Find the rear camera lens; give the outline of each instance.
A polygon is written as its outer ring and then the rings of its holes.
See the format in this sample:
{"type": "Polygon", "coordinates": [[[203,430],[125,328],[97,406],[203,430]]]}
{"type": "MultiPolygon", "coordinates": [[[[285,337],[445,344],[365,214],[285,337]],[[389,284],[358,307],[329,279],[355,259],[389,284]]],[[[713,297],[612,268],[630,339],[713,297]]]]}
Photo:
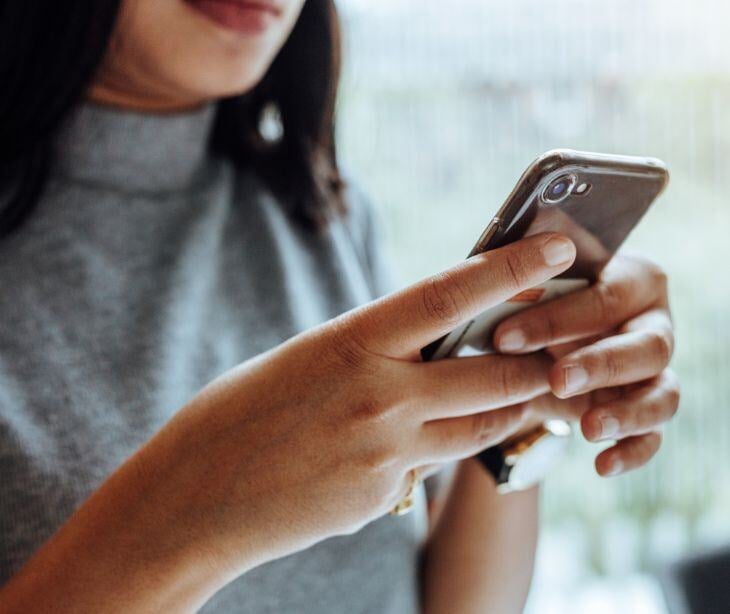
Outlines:
{"type": "Polygon", "coordinates": [[[576,178],[572,175],[568,175],[559,177],[550,183],[544,191],[542,197],[544,202],[551,204],[554,204],[560,202],[570,195],[576,183],[576,178]]]}

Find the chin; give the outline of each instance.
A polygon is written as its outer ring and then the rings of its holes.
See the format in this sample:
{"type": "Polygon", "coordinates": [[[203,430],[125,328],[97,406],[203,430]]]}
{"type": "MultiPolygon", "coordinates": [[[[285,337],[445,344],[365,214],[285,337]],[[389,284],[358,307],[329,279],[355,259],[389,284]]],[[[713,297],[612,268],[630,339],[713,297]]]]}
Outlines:
{"type": "Polygon", "coordinates": [[[265,75],[271,63],[269,59],[252,62],[249,57],[245,62],[221,63],[212,63],[206,62],[194,67],[189,63],[181,68],[180,75],[178,81],[181,89],[194,96],[207,99],[223,98],[243,94],[255,88],[261,81],[265,75]]]}
{"type": "Polygon", "coordinates": [[[172,108],[242,94],[256,87],[284,44],[290,28],[282,26],[260,36],[242,36],[219,27],[186,8],[185,4],[177,0],[125,0],[125,15],[117,36],[122,43],[115,48],[122,51],[110,55],[107,67],[109,84],[123,85],[133,92],[139,92],[141,98],[154,101],[157,108],[167,104],[172,108]]]}

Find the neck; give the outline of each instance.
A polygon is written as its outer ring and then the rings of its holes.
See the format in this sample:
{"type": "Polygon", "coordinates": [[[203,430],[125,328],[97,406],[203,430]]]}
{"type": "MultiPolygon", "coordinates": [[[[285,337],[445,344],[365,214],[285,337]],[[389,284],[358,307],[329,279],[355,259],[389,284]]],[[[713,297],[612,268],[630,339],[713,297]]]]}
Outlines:
{"type": "Polygon", "coordinates": [[[147,104],[142,112],[134,110],[130,104],[121,103],[115,98],[95,98],[78,105],[68,117],[56,138],[55,148],[58,153],[54,167],[56,175],[124,192],[163,192],[187,189],[195,182],[198,171],[206,164],[209,142],[217,108],[212,102],[190,111],[176,112],[150,112],[147,104]]]}
{"type": "Polygon", "coordinates": [[[193,111],[202,108],[208,101],[197,99],[178,99],[136,94],[103,82],[95,82],[87,94],[88,100],[99,105],[114,107],[131,111],[161,113],[175,113],[193,111]]]}

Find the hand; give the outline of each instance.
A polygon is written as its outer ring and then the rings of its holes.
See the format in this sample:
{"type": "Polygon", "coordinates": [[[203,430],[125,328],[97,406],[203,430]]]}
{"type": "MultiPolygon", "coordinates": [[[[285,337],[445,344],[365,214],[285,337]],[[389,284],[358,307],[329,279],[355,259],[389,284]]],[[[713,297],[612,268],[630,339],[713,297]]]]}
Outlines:
{"type": "Polygon", "coordinates": [[[0,594],[0,603],[33,604],[39,611],[63,598],[68,604],[82,598],[92,612],[118,602],[120,611],[138,608],[181,611],[198,607],[214,592],[249,568],[304,548],[331,536],[352,533],[390,509],[405,495],[409,470],[462,459],[500,442],[518,429],[526,415],[523,403],[550,391],[548,376],[553,360],[542,353],[525,356],[488,356],[421,363],[419,349],[480,312],[569,268],[575,256],[575,246],[566,238],[546,233],[476,257],[446,272],[332,320],[224,373],[198,393],[173,419],[104,483],[50,542],[0,594]]]}
{"type": "Polygon", "coordinates": [[[675,415],[679,404],[679,388],[676,376],[668,367],[674,348],[673,328],[668,303],[666,276],[658,266],[639,256],[618,255],[608,265],[598,282],[589,288],[526,310],[502,322],[495,331],[495,344],[500,351],[510,354],[521,354],[547,348],[558,360],[550,372],[551,391],[562,402],[549,395],[531,403],[537,414],[580,419],[583,434],[590,441],[617,440],[616,444],[600,453],[596,459],[596,469],[601,476],[615,475],[644,465],[657,451],[661,442],[661,426],[675,415]]]}
{"type": "Polygon", "coordinates": [[[423,363],[418,360],[420,348],[478,313],[567,269],[575,255],[573,243],[556,235],[541,235],[469,260],[448,271],[354,311],[296,337],[272,351],[235,368],[205,388],[172,422],[183,457],[175,461],[179,472],[177,492],[196,491],[194,518],[214,518],[220,548],[231,561],[257,543],[257,558],[273,558],[305,547],[330,535],[354,532],[392,507],[404,495],[408,470],[465,458],[499,442],[519,428],[526,413],[520,404],[549,391],[550,357],[538,354],[520,357],[488,356],[423,363]]]}

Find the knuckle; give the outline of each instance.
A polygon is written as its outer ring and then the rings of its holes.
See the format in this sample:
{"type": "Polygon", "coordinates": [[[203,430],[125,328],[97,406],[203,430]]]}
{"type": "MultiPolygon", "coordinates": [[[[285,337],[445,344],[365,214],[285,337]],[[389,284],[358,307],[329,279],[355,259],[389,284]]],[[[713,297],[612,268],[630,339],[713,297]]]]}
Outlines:
{"type": "Polygon", "coordinates": [[[341,320],[332,323],[331,334],[331,348],[337,360],[342,366],[359,373],[364,372],[366,365],[370,362],[371,355],[366,349],[363,341],[353,326],[348,325],[348,322],[341,320]]]}
{"type": "Polygon", "coordinates": [[[464,312],[468,310],[473,304],[474,299],[471,291],[466,283],[460,280],[458,276],[450,272],[445,272],[436,276],[424,285],[422,296],[423,309],[427,318],[453,327],[462,321],[464,312]]]}
{"type": "Polygon", "coordinates": [[[641,440],[641,455],[647,459],[652,457],[658,450],[662,442],[662,434],[658,431],[653,431],[641,440]]]}
{"type": "Polygon", "coordinates": [[[623,370],[622,366],[622,362],[615,351],[606,351],[604,357],[604,370],[606,381],[609,385],[614,383],[620,381],[623,370]]]}
{"type": "Polygon", "coordinates": [[[675,396],[670,396],[669,403],[669,411],[667,421],[673,419],[679,411],[679,395],[675,396]]]}
{"type": "Polygon", "coordinates": [[[360,400],[353,405],[351,415],[356,425],[360,425],[363,423],[381,423],[385,417],[390,414],[391,406],[378,396],[371,395],[360,400]]]}
{"type": "Polygon", "coordinates": [[[612,322],[615,318],[616,314],[620,312],[621,307],[625,302],[626,298],[620,285],[603,282],[598,282],[594,287],[593,294],[596,308],[602,322],[612,322]]]}
{"type": "Polygon", "coordinates": [[[544,329],[545,339],[548,345],[552,343],[558,339],[560,335],[560,328],[559,321],[554,309],[546,309],[544,316],[540,321],[544,329]]]}
{"type": "Polygon", "coordinates": [[[498,418],[492,415],[488,411],[472,415],[472,437],[479,445],[489,443],[493,438],[498,429],[498,418]]]}
{"type": "Polygon", "coordinates": [[[515,291],[518,291],[527,285],[530,277],[528,269],[523,259],[515,251],[507,250],[504,257],[505,271],[509,283],[515,291]]]}
{"type": "Polygon", "coordinates": [[[647,273],[649,278],[654,285],[660,288],[666,288],[668,284],[668,276],[665,270],[657,263],[647,258],[643,258],[642,263],[647,273]]]}
{"type": "Polygon", "coordinates": [[[677,412],[680,404],[681,396],[681,389],[677,377],[672,374],[666,378],[665,391],[672,414],[672,416],[677,412]]]}
{"type": "Polygon", "coordinates": [[[581,365],[588,373],[591,379],[596,378],[600,380],[601,384],[610,386],[620,380],[622,372],[622,362],[616,351],[612,349],[604,349],[599,352],[589,353],[584,356],[581,360],[581,365]]]}
{"type": "Polygon", "coordinates": [[[664,399],[660,397],[651,400],[647,404],[638,414],[636,417],[637,421],[637,427],[641,428],[645,432],[656,427],[660,423],[664,421],[665,408],[664,407],[664,399]]]}
{"type": "Polygon", "coordinates": [[[499,440],[503,439],[511,428],[523,420],[526,412],[526,404],[521,404],[510,406],[509,411],[487,411],[472,415],[472,436],[479,446],[484,446],[499,440]]]}
{"type": "Polygon", "coordinates": [[[360,459],[360,464],[364,471],[371,473],[379,473],[386,472],[394,467],[399,462],[399,452],[397,446],[390,442],[382,442],[376,445],[373,445],[363,452],[360,459]]]}
{"type": "Polygon", "coordinates": [[[498,391],[506,402],[518,393],[523,377],[521,373],[510,363],[501,362],[496,371],[498,391]]]}
{"type": "Polygon", "coordinates": [[[671,341],[666,334],[657,331],[647,333],[649,343],[652,353],[657,356],[661,365],[664,366],[668,365],[671,360],[673,349],[671,341]]]}

